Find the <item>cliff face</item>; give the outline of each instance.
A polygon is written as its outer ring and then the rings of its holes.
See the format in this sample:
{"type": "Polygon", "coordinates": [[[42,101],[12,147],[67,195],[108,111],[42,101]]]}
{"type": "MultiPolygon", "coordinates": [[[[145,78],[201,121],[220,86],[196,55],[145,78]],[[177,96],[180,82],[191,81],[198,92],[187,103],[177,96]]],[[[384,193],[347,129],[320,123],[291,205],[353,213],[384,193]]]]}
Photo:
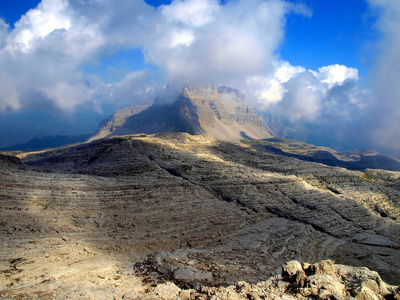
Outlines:
{"type": "Polygon", "coordinates": [[[182,93],[183,96],[191,100],[195,106],[198,114],[201,127],[206,133],[221,140],[237,141],[243,138],[261,139],[271,137],[272,133],[264,120],[255,111],[251,106],[247,105],[245,95],[234,89],[226,87],[209,87],[205,88],[186,88],[182,93]]]}
{"type": "Polygon", "coordinates": [[[222,140],[237,141],[243,138],[251,138],[258,139],[271,137],[272,133],[263,119],[255,111],[251,106],[247,105],[245,96],[237,90],[225,87],[185,87],[175,99],[163,100],[159,98],[151,105],[138,107],[134,106],[118,111],[111,117],[100,124],[100,129],[91,140],[102,138],[106,136],[144,133],[148,134],[166,132],[186,132],[192,134],[208,134],[222,140]]]}

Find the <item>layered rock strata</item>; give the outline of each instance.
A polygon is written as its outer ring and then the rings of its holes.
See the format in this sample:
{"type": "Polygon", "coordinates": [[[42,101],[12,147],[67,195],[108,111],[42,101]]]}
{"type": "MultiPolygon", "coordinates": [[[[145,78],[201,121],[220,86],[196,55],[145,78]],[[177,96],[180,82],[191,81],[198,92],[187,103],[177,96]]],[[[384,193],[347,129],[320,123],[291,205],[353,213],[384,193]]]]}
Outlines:
{"type": "Polygon", "coordinates": [[[270,153],[258,151],[247,146],[218,141],[213,138],[179,133],[165,134],[115,137],[73,147],[38,153],[22,158],[29,167],[26,171],[15,161],[1,160],[0,189],[1,286],[30,292],[43,283],[52,283],[69,292],[80,282],[79,288],[96,290],[100,294],[114,285],[116,298],[121,297],[144,278],[142,293],[150,286],[172,281],[182,288],[197,288],[201,285],[216,286],[227,286],[243,280],[252,284],[263,281],[276,274],[282,264],[293,259],[312,263],[329,257],[339,263],[368,268],[379,272],[384,280],[391,284],[399,284],[400,257],[399,190],[365,180],[364,173],[307,162],[270,153]]]}

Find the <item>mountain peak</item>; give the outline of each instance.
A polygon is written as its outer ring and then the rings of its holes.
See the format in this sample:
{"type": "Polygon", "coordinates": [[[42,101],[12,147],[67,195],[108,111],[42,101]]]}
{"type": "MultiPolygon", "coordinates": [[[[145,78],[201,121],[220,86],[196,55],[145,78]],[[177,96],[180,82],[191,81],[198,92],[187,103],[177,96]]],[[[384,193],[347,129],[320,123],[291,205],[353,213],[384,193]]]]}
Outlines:
{"type": "Polygon", "coordinates": [[[218,87],[214,85],[202,86],[186,86],[178,93],[168,92],[164,95],[157,97],[154,102],[139,106],[135,105],[118,111],[112,116],[101,123],[98,131],[90,140],[94,140],[108,136],[144,133],[148,134],[166,132],[186,132],[192,134],[208,134],[220,140],[238,141],[242,138],[249,138],[260,139],[272,137],[272,132],[260,115],[256,113],[255,109],[247,104],[245,95],[238,90],[226,86],[218,87]]]}

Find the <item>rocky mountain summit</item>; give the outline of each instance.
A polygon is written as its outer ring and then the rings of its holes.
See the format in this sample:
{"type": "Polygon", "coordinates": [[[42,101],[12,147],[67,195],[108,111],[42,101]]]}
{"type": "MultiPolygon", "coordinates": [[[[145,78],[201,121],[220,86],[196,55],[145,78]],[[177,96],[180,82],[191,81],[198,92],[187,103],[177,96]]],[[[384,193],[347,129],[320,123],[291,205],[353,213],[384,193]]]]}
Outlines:
{"type": "Polygon", "coordinates": [[[160,96],[152,103],[147,103],[139,106],[135,105],[127,108],[118,110],[115,114],[102,122],[97,133],[89,140],[91,141],[109,136],[144,133],[149,134],[167,132],[186,132],[190,134],[208,134],[222,140],[237,141],[242,138],[251,138],[258,139],[272,137],[272,131],[260,115],[255,112],[254,108],[247,104],[245,95],[237,90],[232,88],[211,86],[203,87],[190,87],[186,86],[180,93],[167,93],[168,96],[160,96]]]}
{"type": "Polygon", "coordinates": [[[289,299],[293,298],[348,299],[397,299],[399,291],[382,283],[400,285],[400,206],[399,173],[353,171],[301,160],[254,148],[249,145],[220,141],[212,137],[182,133],[164,133],[155,135],[116,136],[70,147],[21,155],[21,160],[0,156],[0,287],[0,297],[81,299],[90,294],[97,299],[257,299],[289,299]],[[283,264],[296,259],[295,271],[285,271],[279,276],[283,264]],[[325,262],[316,263],[330,258],[340,266],[325,262]]]}

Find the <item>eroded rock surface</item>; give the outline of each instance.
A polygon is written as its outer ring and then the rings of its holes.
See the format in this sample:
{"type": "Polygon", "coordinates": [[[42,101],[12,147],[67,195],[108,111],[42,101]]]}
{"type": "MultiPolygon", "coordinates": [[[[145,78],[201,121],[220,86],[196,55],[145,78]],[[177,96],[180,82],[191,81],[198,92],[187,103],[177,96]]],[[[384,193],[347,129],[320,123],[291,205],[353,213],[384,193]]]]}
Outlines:
{"type": "MultiPolygon", "coordinates": [[[[237,282],[244,281],[251,286],[267,281],[279,271],[285,262],[295,260],[314,263],[323,259],[332,259],[338,263],[367,268],[378,272],[388,284],[399,284],[400,257],[399,190],[365,180],[364,174],[258,151],[247,146],[218,141],[209,137],[176,133],[145,136],[115,137],[73,147],[38,153],[24,158],[25,169],[10,161],[0,164],[0,240],[0,280],[3,294],[34,294],[49,300],[56,295],[82,295],[91,290],[100,298],[133,299],[145,295],[158,297],[166,291],[154,288],[162,284],[173,297],[191,297],[192,292],[210,286],[204,295],[214,299],[228,299],[238,291],[237,282]]],[[[295,284],[302,289],[312,285],[321,288],[321,275],[316,271],[312,276],[302,264],[302,273],[289,280],[275,282],[282,291],[295,284]]],[[[363,295],[372,295],[376,286],[370,282],[365,284],[363,295]]],[[[334,267],[335,274],[347,274],[346,268],[334,267]]],[[[296,290],[297,295],[309,296],[296,290]]]]}

